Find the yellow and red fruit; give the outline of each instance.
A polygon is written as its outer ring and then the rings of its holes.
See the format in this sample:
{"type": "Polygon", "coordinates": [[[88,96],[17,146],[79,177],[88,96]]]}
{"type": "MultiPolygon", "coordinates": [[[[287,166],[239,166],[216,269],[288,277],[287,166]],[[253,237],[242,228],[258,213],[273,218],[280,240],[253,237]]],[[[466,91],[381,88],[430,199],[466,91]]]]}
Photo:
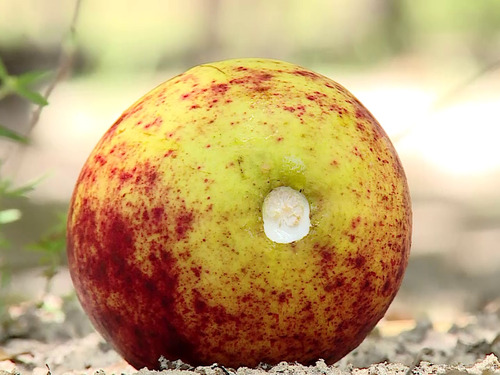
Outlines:
{"type": "Polygon", "coordinates": [[[335,362],[358,345],[384,314],[400,287],[409,254],[411,231],[411,209],[408,188],[401,163],[387,135],[366,108],[342,86],[321,75],[289,63],[263,59],[240,59],[200,65],[162,84],[131,106],[104,135],[82,168],[71,202],[68,223],[68,255],[70,271],[79,299],[97,330],[135,367],[158,367],[159,356],[182,360],[193,365],[217,363],[232,367],[291,361],[309,363],[320,358],[335,362]],[[301,221],[300,236],[277,240],[268,233],[289,227],[291,235],[301,221]],[[265,199],[273,191],[278,191],[279,204],[265,199]],[[264,230],[265,219],[274,221],[264,230]]]}

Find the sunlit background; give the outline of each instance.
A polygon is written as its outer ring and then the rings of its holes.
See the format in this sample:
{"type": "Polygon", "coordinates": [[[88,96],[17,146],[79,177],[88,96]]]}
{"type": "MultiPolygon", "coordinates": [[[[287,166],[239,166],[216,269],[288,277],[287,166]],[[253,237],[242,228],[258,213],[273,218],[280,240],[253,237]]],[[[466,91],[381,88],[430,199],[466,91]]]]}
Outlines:
{"type": "MultiPolygon", "coordinates": [[[[103,133],[130,104],[159,83],[199,63],[235,57],[271,57],[296,63],[324,74],[344,85],[366,105],[390,135],[405,166],[413,199],[414,225],[412,256],[403,287],[388,316],[411,317],[426,315],[437,321],[450,321],[464,312],[473,311],[500,297],[500,1],[496,0],[159,0],[82,0],[74,23],[75,1],[43,0],[0,0],[0,57],[12,75],[36,69],[56,71],[62,55],[73,56],[69,70],[53,91],[39,121],[30,134],[30,145],[24,146],[6,140],[0,143],[1,176],[21,185],[44,176],[26,200],[2,200],[1,206],[21,208],[23,216],[19,221],[0,227],[12,244],[0,256],[14,273],[9,288],[34,294],[39,292],[30,282],[36,274],[29,268],[38,266],[41,256],[26,249],[27,245],[45,233],[66,207],[77,176],[86,157],[103,133]]],[[[32,108],[27,102],[16,97],[8,97],[0,101],[0,123],[23,134],[28,131],[32,108]]],[[[60,290],[71,290],[62,271],[60,290]]],[[[50,79],[38,88],[43,92],[50,79]]]]}

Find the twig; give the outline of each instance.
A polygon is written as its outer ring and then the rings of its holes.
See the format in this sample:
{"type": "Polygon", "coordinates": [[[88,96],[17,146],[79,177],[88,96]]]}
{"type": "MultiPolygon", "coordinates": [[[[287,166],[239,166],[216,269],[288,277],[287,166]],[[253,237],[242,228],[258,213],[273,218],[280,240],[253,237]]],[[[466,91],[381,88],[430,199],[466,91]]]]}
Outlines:
{"type": "Polygon", "coordinates": [[[454,98],[466,89],[479,78],[492,72],[500,68],[500,59],[484,67],[478,71],[473,75],[469,77],[455,86],[435,101],[431,107],[431,111],[435,111],[445,106],[454,100],[454,98]]]}
{"type": "Polygon", "coordinates": [[[213,364],[211,368],[214,369],[219,368],[224,374],[225,375],[231,375],[231,373],[222,365],[220,365],[216,363],[217,364],[213,364]]]}
{"type": "MultiPolygon", "coordinates": [[[[431,106],[428,110],[428,114],[435,112],[449,104],[453,102],[457,96],[470,86],[473,83],[478,79],[500,68],[500,60],[497,60],[492,63],[482,68],[473,75],[464,80],[460,82],[438,98],[431,106]]],[[[401,141],[408,136],[417,128],[416,124],[412,124],[411,126],[397,134],[391,137],[392,141],[396,144],[401,141]]]]}
{"type": "MultiPolygon", "coordinates": [[[[47,88],[44,94],[44,98],[47,100],[57,85],[66,75],[72,66],[74,55],[76,31],[76,25],[80,11],[81,4],[82,0],[76,0],[75,7],[68,34],[63,41],[63,45],[61,49],[61,54],[58,67],[54,78],[47,88]]],[[[38,122],[42,111],[44,107],[43,105],[39,105],[33,112],[28,128],[26,136],[30,134],[34,127],[38,122]]]]}

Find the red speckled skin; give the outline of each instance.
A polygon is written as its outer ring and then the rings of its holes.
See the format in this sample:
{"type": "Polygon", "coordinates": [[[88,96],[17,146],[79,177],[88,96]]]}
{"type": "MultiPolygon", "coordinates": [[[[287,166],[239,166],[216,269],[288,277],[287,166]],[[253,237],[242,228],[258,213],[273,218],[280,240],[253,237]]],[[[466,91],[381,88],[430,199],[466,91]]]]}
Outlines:
{"type": "Polygon", "coordinates": [[[261,362],[297,361],[307,364],[321,358],[333,363],[357,346],[383,316],[401,284],[409,253],[411,234],[411,210],[409,193],[401,163],[386,134],[370,113],[345,88],[320,75],[291,64],[270,60],[242,59],[197,67],[159,86],[130,107],[105,134],[84,165],[75,187],[69,213],[67,250],[71,275],[80,301],[98,331],[136,368],[157,368],[160,355],[195,365],[218,363],[229,367],[254,366],[261,362]],[[270,190],[283,184],[302,191],[311,205],[311,231],[304,239],[288,244],[275,244],[266,237],[262,228],[261,205],[270,190]]]}

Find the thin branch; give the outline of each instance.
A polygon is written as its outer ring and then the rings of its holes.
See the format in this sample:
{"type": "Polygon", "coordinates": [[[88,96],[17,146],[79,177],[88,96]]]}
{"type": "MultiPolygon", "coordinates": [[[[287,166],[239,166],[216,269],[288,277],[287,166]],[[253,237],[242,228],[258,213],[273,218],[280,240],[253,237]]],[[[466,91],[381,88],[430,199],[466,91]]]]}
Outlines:
{"type": "MultiPolygon", "coordinates": [[[[443,108],[452,103],[456,100],[456,97],[465,91],[469,86],[482,77],[500,69],[500,60],[497,60],[492,63],[482,68],[473,75],[460,82],[438,98],[431,106],[428,111],[429,115],[443,108]]],[[[416,124],[412,124],[410,127],[391,137],[392,141],[397,144],[410,135],[417,128],[416,124]]]]}
{"type": "MultiPolygon", "coordinates": [[[[75,46],[76,32],[76,25],[80,12],[81,4],[82,0],[76,0],[73,16],[69,28],[69,33],[63,41],[59,63],[55,76],[47,88],[44,94],[44,97],[47,101],[53,91],[58,84],[67,74],[73,63],[75,46]]],[[[28,128],[26,136],[30,133],[38,122],[44,106],[39,105],[33,112],[28,128]]]]}
{"type": "Polygon", "coordinates": [[[478,79],[500,68],[500,59],[484,67],[474,74],[458,84],[443,95],[434,102],[431,108],[431,111],[435,111],[446,106],[451,102],[453,102],[456,96],[460,94],[478,79]]]}

